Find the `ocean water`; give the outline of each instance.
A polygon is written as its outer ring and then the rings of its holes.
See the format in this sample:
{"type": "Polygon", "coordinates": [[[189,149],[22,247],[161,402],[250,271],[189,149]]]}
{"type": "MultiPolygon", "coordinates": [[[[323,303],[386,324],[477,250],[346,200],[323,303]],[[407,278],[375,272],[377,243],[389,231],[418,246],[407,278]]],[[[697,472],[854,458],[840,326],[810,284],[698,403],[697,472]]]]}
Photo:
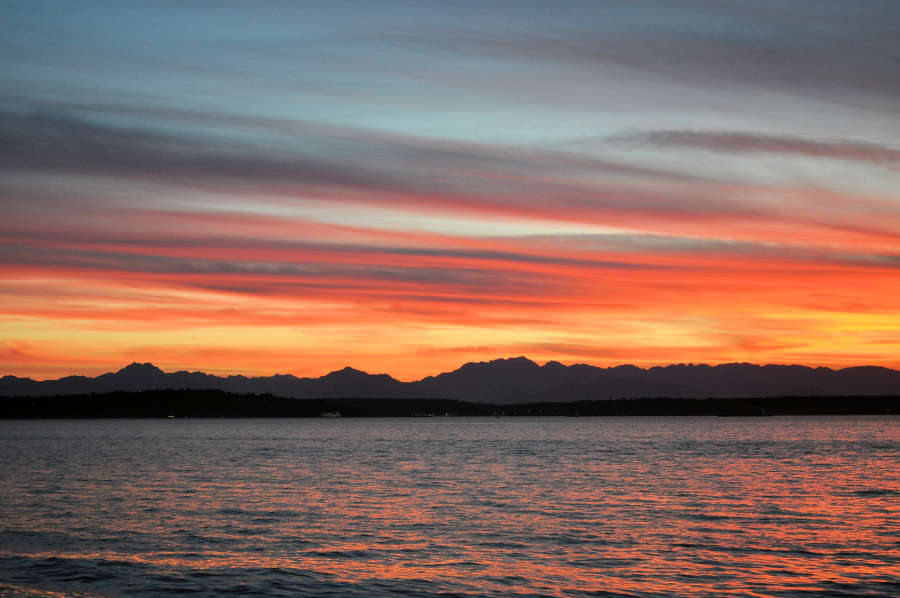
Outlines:
{"type": "Polygon", "coordinates": [[[406,419],[1,421],[0,429],[0,596],[384,596],[900,596],[900,417],[777,417],[773,418],[414,418],[406,419]]]}

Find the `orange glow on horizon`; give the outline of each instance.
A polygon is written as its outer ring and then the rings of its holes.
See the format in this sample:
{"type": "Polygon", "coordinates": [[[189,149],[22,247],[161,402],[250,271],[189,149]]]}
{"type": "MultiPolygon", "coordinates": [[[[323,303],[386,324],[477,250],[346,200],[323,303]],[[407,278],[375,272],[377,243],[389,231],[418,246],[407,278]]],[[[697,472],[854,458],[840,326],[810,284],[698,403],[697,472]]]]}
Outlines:
{"type": "Polygon", "coordinates": [[[22,208],[0,232],[9,259],[0,264],[0,373],[43,378],[111,372],[132,361],[149,361],[166,370],[199,370],[222,374],[318,376],[348,366],[409,381],[457,368],[463,363],[524,354],[535,360],[598,365],[749,362],[841,367],[866,364],[900,368],[900,214],[885,200],[829,191],[683,182],[621,185],[600,190],[583,183],[571,184],[572,199],[561,207],[546,197],[554,188],[535,178],[539,192],[512,202],[506,194],[385,195],[380,192],[334,194],[332,211],[285,193],[258,192],[254,211],[237,211],[191,202],[192,190],[182,189],[186,209],[109,205],[105,211],[89,205],[84,218],[70,222],[45,219],[22,208]],[[596,203],[581,195],[598,192],[596,203]]]}

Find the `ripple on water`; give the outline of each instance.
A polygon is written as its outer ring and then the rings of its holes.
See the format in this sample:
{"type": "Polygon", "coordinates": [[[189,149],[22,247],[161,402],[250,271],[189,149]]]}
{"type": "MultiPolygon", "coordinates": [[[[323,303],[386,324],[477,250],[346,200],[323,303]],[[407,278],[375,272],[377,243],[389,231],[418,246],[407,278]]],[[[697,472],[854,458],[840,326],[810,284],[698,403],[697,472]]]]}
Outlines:
{"type": "Polygon", "coordinates": [[[177,428],[154,421],[0,422],[0,452],[6,470],[0,490],[0,597],[240,595],[281,596],[672,596],[900,596],[897,560],[900,539],[900,418],[773,418],[756,422],[682,418],[441,419],[437,420],[363,420],[320,423],[294,420],[185,421],[177,428]]]}

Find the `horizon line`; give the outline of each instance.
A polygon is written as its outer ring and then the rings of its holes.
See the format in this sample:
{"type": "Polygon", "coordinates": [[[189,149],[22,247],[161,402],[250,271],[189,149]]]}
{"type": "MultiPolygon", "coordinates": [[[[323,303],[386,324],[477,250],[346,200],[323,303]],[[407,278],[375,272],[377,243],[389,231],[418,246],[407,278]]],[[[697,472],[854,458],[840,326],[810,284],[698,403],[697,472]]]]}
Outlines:
{"type": "Polygon", "coordinates": [[[411,383],[457,371],[468,365],[479,365],[500,362],[525,360],[541,368],[553,363],[566,367],[583,366],[604,370],[611,370],[626,367],[647,371],[657,368],[666,368],[682,366],[689,367],[707,367],[712,368],[731,365],[745,365],[762,368],[769,367],[799,367],[814,370],[822,369],[833,371],[860,368],[876,368],[899,372],[900,370],[881,365],[871,364],[861,364],[838,367],[797,363],[758,363],[743,361],[732,361],[716,363],[700,362],[671,362],[664,365],[653,365],[644,367],[630,363],[623,363],[605,366],[582,362],[566,363],[552,358],[542,363],[523,355],[510,357],[499,357],[487,360],[465,362],[453,369],[425,375],[419,378],[404,380],[397,378],[386,372],[371,372],[354,367],[348,364],[341,368],[331,370],[318,376],[300,376],[290,373],[276,372],[270,374],[214,373],[201,369],[190,370],[186,369],[166,370],[149,361],[144,362],[134,361],[121,367],[92,376],[84,374],[68,374],[53,378],[37,378],[6,373],[0,379],[8,377],[39,382],[53,381],[71,377],[96,378],[105,375],[118,373],[132,366],[150,366],[167,375],[181,373],[209,375],[220,378],[234,377],[255,378],[265,378],[277,376],[289,376],[298,379],[318,379],[347,370],[351,370],[372,376],[385,376],[402,383],[411,383]]]}

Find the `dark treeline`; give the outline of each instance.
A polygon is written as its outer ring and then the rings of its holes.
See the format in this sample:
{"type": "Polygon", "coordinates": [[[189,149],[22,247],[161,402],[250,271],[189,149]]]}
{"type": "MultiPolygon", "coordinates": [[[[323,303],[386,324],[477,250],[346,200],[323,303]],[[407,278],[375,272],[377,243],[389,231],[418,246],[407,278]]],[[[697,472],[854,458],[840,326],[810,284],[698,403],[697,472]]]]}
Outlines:
{"type": "Polygon", "coordinates": [[[326,399],[294,399],[266,395],[235,394],[217,390],[155,390],[151,391],[35,397],[0,397],[0,418],[136,418],[199,417],[320,417],[324,414],[339,414],[343,417],[487,416],[675,416],[679,415],[742,416],[840,414],[900,414],[900,396],[782,397],[727,399],[683,399],[661,398],[626,399],[561,403],[536,403],[500,405],[443,399],[382,399],[360,398],[326,399]]]}

